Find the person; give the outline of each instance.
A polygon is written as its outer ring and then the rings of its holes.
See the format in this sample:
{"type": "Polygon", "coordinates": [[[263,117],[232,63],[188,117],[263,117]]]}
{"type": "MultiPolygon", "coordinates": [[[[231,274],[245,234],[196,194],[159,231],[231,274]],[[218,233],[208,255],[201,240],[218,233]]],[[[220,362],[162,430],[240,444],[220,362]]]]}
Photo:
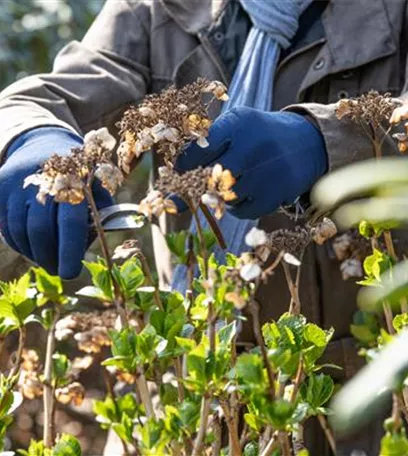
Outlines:
{"type": "MultiPolygon", "coordinates": [[[[56,58],[52,72],[28,77],[6,88],[0,95],[0,150],[2,154],[0,173],[0,230],[5,240],[14,250],[66,279],[74,278],[81,271],[81,261],[88,245],[88,210],[86,205],[69,206],[48,201],[44,207],[35,202],[35,187],[23,188],[23,178],[36,171],[44,160],[54,152],[62,153],[79,144],[86,131],[104,126],[114,129],[115,122],[128,104],[140,101],[146,94],[158,92],[172,83],[182,86],[201,77],[232,84],[231,106],[215,122],[210,132],[208,149],[198,152],[193,145],[180,160],[181,170],[218,161],[230,169],[238,178],[236,186],[238,201],[230,210],[230,221],[235,231],[228,241],[241,248],[244,227],[254,223],[267,231],[293,227],[293,221],[276,211],[281,204],[292,203],[296,197],[307,192],[319,177],[349,163],[371,157],[371,142],[356,125],[348,121],[339,122],[335,114],[336,101],[355,96],[373,89],[399,96],[406,90],[407,8],[404,1],[292,0],[107,0],[103,9],[81,42],[75,41],[66,46],[56,58]],[[246,85],[233,86],[237,79],[246,85]]],[[[335,327],[335,336],[328,349],[327,359],[343,367],[341,381],[353,375],[361,364],[348,329],[355,309],[355,281],[342,282],[338,261],[334,261],[329,243],[323,246],[310,246],[304,258],[300,289],[303,312],[307,318],[326,328],[335,327]]],[[[286,310],[289,298],[283,274],[278,273],[258,292],[263,322],[277,317],[286,310]]],[[[382,433],[381,422],[377,420],[365,434],[338,444],[338,455],[378,455],[378,442],[382,433]]],[[[153,233],[160,280],[163,284],[171,282],[170,256],[161,239],[153,233]]],[[[330,455],[330,450],[316,424],[312,425],[305,437],[313,455],[330,455]]],[[[183,215],[161,220],[167,230],[186,228],[189,218],[183,215]]],[[[111,204],[110,198],[99,188],[94,188],[98,208],[111,204]]],[[[214,105],[212,115],[216,118],[222,107],[214,105]]],[[[159,164],[159,157],[154,156],[155,170],[159,164]]]]}

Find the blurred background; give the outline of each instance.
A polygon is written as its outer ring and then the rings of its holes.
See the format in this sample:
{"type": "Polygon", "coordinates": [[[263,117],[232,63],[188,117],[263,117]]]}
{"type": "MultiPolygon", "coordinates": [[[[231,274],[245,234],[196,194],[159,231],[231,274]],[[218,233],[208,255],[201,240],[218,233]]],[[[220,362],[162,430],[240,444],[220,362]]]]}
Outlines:
{"type": "MultiPolygon", "coordinates": [[[[105,0],[0,0],[0,90],[17,80],[32,74],[50,71],[55,56],[60,49],[71,40],[80,40],[103,5],[105,0]]],[[[92,398],[102,398],[105,393],[99,370],[95,367],[86,372],[80,379],[88,391],[86,398],[81,407],[59,406],[56,417],[59,431],[72,434],[79,438],[84,455],[100,455],[104,446],[106,435],[95,421],[92,411],[92,398]]],[[[11,432],[8,446],[14,450],[18,448],[27,448],[31,438],[42,439],[42,399],[28,401],[20,408],[11,432]]],[[[136,170],[118,196],[118,201],[139,201],[146,192],[150,165],[148,158],[136,170]]],[[[39,351],[40,359],[43,359],[43,349],[45,345],[45,336],[38,334],[38,325],[29,325],[28,348],[33,348],[39,351]]],[[[12,266],[18,263],[8,260],[15,253],[0,251],[0,261],[7,271],[7,276],[0,276],[0,280],[9,280],[25,271],[12,266]]],[[[147,227],[136,234],[142,242],[145,250],[151,258],[151,245],[150,232],[147,227]]],[[[9,355],[15,347],[13,337],[9,337],[8,348],[0,359],[0,370],[7,364],[9,355]]],[[[70,345],[58,346],[59,351],[68,354],[70,358],[78,355],[70,345]]],[[[73,293],[88,279],[84,273],[78,282],[68,284],[73,293]]],[[[121,242],[126,235],[110,235],[109,241],[112,246],[121,242]]],[[[98,246],[95,242],[88,255],[91,261],[98,252],[98,246]]]]}

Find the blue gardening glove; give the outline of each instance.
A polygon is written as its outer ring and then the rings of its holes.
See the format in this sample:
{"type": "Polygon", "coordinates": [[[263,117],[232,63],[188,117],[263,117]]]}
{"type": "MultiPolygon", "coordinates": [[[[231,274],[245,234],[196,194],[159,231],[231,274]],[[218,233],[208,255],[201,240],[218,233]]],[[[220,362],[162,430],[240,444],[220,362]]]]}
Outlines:
{"type": "MultiPolygon", "coordinates": [[[[45,206],[36,201],[38,187],[31,185],[23,189],[24,179],[37,171],[45,160],[55,153],[61,154],[69,153],[71,148],[82,144],[81,138],[65,129],[56,127],[41,127],[27,132],[19,136],[7,150],[7,159],[0,169],[0,231],[6,241],[12,248],[46,269],[50,274],[58,274],[65,279],[75,278],[81,271],[83,258],[90,242],[89,235],[89,210],[86,202],[76,205],[54,203],[52,198],[48,197],[45,206]]],[[[102,187],[96,184],[94,194],[98,209],[112,204],[112,198],[102,187]]]]}
{"type": "Polygon", "coordinates": [[[237,180],[233,189],[239,198],[228,208],[232,215],[245,219],[255,219],[273,212],[281,205],[293,203],[298,196],[310,190],[313,185],[327,170],[328,160],[323,138],[319,130],[301,115],[289,112],[265,112],[245,107],[239,107],[231,110],[219,117],[211,127],[208,139],[209,147],[202,149],[196,143],[190,144],[176,162],[177,170],[184,171],[201,166],[211,166],[217,163],[230,170],[237,180]]]}

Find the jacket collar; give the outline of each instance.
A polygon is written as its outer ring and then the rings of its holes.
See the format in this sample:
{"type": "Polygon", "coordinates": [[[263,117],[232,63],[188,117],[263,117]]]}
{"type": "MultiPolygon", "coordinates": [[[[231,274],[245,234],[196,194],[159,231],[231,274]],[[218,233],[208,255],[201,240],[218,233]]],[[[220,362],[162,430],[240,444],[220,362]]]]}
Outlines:
{"type": "Polygon", "coordinates": [[[171,17],[187,32],[191,34],[197,34],[202,30],[209,27],[218,17],[228,2],[230,0],[160,0],[164,8],[171,17]]]}

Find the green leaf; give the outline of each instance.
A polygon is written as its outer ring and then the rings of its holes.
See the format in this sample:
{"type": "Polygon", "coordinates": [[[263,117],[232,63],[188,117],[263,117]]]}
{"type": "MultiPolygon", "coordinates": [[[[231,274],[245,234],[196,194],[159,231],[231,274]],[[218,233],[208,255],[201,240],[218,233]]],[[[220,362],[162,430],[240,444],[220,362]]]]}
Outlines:
{"type": "Polygon", "coordinates": [[[55,379],[62,379],[66,376],[69,366],[69,361],[67,356],[63,354],[59,353],[55,353],[52,357],[52,361],[53,377],[55,379]]]}
{"type": "Polygon", "coordinates": [[[262,427],[262,422],[255,414],[251,413],[247,413],[245,414],[244,415],[244,419],[250,428],[258,432],[260,432],[260,431],[262,427]]]}
{"type": "Polygon", "coordinates": [[[402,432],[396,433],[388,433],[383,437],[381,441],[381,445],[380,456],[404,456],[408,454],[408,441],[404,432],[400,431],[402,432]]]}
{"type": "Polygon", "coordinates": [[[58,442],[55,446],[52,451],[52,456],[81,456],[82,454],[81,448],[78,440],[74,437],[70,435],[66,434],[62,434],[62,435],[58,442]]]}
{"type": "Polygon", "coordinates": [[[249,384],[263,385],[263,364],[262,360],[260,356],[256,354],[244,353],[238,357],[236,365],[236,373],[237,377],[241,379],[244,383],[249,384]]]}
{"type": "Polygon", "coordinates": [[[84,261],[83,263],[90,273],[93,285],[97,288],[100,289],[104,297],[103,301],[112,302],[114,297],[113,290],[112,279],[109,271],[106,265],[101,260],[97,263],[93,262],[88,262],[84,261]]]}
{"type": "Polygon", "coordinates": [[[408,260],[404,260],[395,266],[393,266],[391,271],[388,270],[380,276],[381,287],[366,287],[360,290],[358,297],[358,304],[360,309],[371,312],[377,311],[381,309],[382,304],[385,300],[390,303],[392,307],[399,308],[400,304],[400,300],[408,295],[408,260]]]}
{"type": "Polygon", "coordinates": [[[97,421],[104,423],[110,423],[115,422],[120,420],[117,408],[113,399],[109,396],[107,396],[104,401],[93,401],[93,411],[97,416],[97,421]]]}
{"type": "Polygon", "coordinates": [[[277,399],[276,401],[267,403],[263,411],[265,414],[268,420],[273,427],[279,430],[284,429],[287,425],[291,423],[291,419],[293,414],[295,410],[295,405],[288,401],[284,399],[277,399]]]}
{"type": "Polygon", "coordinates": [[[222,327],[218,332],[218,336],[220,344],[227,346],[229,346],[231,343],[236,334],[236,322],[234,321],[229,324],[225,326],[222,327]]]}
{"type": "Polygon", "coordinates": [[[398,333],[403,329],[408,326],[408,313],[403,313],[395,316],[393,320],[393,326],[394,328],[398,333]]]}
{"type": "Polygon", "coordinates": [[[176,232],[170,233],[165,236],[168,248],[171,252],[177,258],[177,262],[181,264],[186,264],[187,259],[186,248],[187,238],[190,232],[186,231],[176,232]]]}
{"type": "Polygon", "coordinates": [[[178,388],[169,383],[163,383],[160,387],[160,399],[162,404],[164,405],[168,405],[177,404],[178,402],[178,388]]]}
{"type": "Polygon", "coordinates": [[[121,419],[120,423],[114,423],[112,426],[113,431],[123,440],[128,443],[132,443],[133,439],[133,431],[134,425],[132,420],[126,413],[122,413],[121,419]]]}
{"type": "Polygon", "coordinates": [[[313,344],[318,347],[326,347],[328,342],[326,332],[317,325],[312,323],[308,323],[305,327],[303,336],[305,341],[313,344]]]}
{"type": "Polygon", "coordinates": [[[129,258],[119,269],[115,264],[113,270],[116,278],[121,285],[122,290],[126,299],[129,299],[135,296],[138,288],[144,284],[145,278],[138,259],[134,258],[129,258]]]}
{"type": "Polygon", "coordinates": [[[248,442],[250,443],[246,444],[244,449],[243,456],[259,456],[259,447],[257,443],[255,442],[248,442]]]}
{"type": "Polygon", "coordinates": [[[304,383],[301,385],[300,392],[302,399],[308,403],[312,410],[316,414],[317,409],[325,404],[331,397],[333,393],[334,389],[334,383],[331,377],[327,375],[321,373],[316,375],[314,374],[310,374],[304,383]]]}
{"type": "Polygon", "coordinates": [[[33,268],[34,276],[35,274],[36,286],[38,291],[43,294],[46,299],[55,302],[59,302],[62,294],[63,294],[63,287],[61,278],[58,276],[54,276],[47,273],[44,269],[40,268],[33,268]]]}

